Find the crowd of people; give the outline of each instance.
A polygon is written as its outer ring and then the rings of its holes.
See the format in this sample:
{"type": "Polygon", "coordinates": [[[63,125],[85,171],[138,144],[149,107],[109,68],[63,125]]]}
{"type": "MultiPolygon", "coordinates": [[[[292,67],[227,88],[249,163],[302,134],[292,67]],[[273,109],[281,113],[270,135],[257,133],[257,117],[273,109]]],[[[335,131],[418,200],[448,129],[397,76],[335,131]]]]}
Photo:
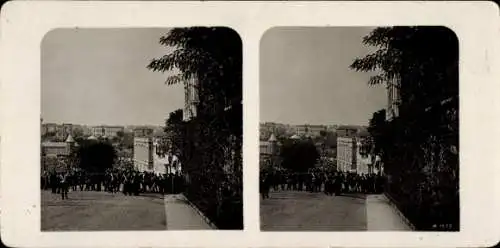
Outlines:
{"type": "Polygon", "coordinates": [[[324,171],[315,170],[304,173],[298,173],[286,171],[262,171],[260,177],[260,192],[263,198],[269,198],[269,194],[270,190],[277,191],[298,191],[323,192],[328,195],[339,195],[345,193],[356,193],[369,194],[382,193],[385,182],[385,177],[379,174],[372,173],[370,174],[360,174],[348,172],[324,171]]]}
{"type": "Polygon", "coordinates": [[[42,190],[50,190],[55,194],[61,194],[62,199],[67,199],[68,191],[105,191],[111,193],[121,192],[126,195],[137,195],[148,192],[148,193],[171,194],[180,193],[184,187],[181,173],[158,174],[151,172],[142,172],[131,170],[118,170],[114,169],[101,173],[89,173],[82,171],[64,171],[66,172],[47,171],[42,174],[41,179],[41,186],[42,190]]]}

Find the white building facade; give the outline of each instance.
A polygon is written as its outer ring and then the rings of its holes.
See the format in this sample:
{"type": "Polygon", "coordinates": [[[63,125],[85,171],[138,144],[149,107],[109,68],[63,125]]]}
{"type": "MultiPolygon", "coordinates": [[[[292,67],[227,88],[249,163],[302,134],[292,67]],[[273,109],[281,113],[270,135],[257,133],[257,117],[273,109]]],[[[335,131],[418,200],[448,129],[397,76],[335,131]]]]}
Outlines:
{"type": "Polygon", "coordinates": [[[134,140],[134,154],[133,152],[134,168],[140,172],[146,171],[150,172],[154,170],[153,157],[153,139],[146,137],[135,137],[134,140]]]}
{"type": "Polygon", "coordinates": [[[367,174],[371,172],[371,159],[370,155],[363,156],[360,151],[362,144],[362,140],[358,137],[337,137],[337,170],[344,172],[350,172],[360,174],[367,174]]]}
{"type": "Polygon", "coordinates": [[[151,137],[134,137],[134,150],[133,155],[134,169],[141,172],[152,172],[156,174],[174,173],[178,173],[182,172],[182,169],[180,161],[175,155],[170,155],[165,152],[161,147],[160,139],[156,139],[151,137]]]}
{"type": "Polygon", "coordinates": [[[184,89],[185,96],[184,101],[185,99],[185,103],[183,111],[183,121],[187,121],[191,119],[197,115],[197,107],[199,100],[198,92],[197,87],[197,80],[193,78],[184,83],[185,91],[184,89]]]}

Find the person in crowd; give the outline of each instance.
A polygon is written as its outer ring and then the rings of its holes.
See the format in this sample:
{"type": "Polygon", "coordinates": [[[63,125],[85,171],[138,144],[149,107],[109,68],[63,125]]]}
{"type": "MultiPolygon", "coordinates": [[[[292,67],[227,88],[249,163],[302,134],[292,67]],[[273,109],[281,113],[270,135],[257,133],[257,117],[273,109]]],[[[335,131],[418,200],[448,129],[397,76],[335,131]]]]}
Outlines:
{"type": "Polygon", "coordinates": [[[58,183],[59,182],[58,177],[55,171],[52,171],[50,174],[49,178],[49,182],[52,193],[55,194],[57,193],[58,183]]]}
{"type": "Polygon", "coordinates": [[[267,172],[263,173],[262,173],[260,177],[260,192],[263,199],[269,198],[269,193],[271,185],[270,184],[270,177],[267,172]]]}
{"type": "Polygon", "coordinates": [[[60,191],[62,198],[62,200],[68,199],[68,195],[69,187],[68,183],[69,173],[65,172],[59,174],[59,183],[60,191]]]}

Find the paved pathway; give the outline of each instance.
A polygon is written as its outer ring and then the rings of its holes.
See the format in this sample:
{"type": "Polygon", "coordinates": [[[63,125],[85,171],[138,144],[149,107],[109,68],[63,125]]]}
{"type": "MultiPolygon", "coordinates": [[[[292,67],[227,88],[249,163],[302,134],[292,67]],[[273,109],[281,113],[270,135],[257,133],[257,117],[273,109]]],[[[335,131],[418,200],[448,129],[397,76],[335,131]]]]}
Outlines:
{"type": "Polygon", "coordinates": [[[357,194],[338,196],[328,196],[323,193],[317,193],[290,191],[278,192],[270,192],[270,199],[261,200],[260,212],[261,210],[261,230],[264,231],[369,231],[400,231],[411,230],[402,220],[395,209],[390,205],[386,198],[375,195],[361,195],[357,194]]]}
{"type": "Polygon", "coordinates": [[[164,201],[165,199],[165,207],[166,217],[167,229],[172,230],[208,230],[212,228],[198,212],[198,211],[193,208],[182,194],[177,195],[166,195],[164,201]]]}
{"type": "Polygon", "coordinates": [[[388,199],[382,195],[369,195],[366,200],[367,208],[367,224],[368,230],[373,231],[411,231],[412,229],[406,223],[403,218],[399,214],[401,213],[391,205],[388,199]]]}

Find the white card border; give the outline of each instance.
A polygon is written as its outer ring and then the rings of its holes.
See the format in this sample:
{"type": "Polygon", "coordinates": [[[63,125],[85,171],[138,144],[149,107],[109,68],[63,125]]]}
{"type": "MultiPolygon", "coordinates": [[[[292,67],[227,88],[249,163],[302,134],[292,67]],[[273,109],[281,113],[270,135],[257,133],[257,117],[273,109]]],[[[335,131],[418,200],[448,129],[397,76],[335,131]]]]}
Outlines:
{"type": "Polygon", "coordinates": [[[499,102],[496,95],[498,82],[498,45],[499,31],[498,6],[491,2],[112,2],[71,2],[16,1],[5,4],[1,11],[1,108],[1,231],[2,241],[8,246],[55,247],[135,246],[174,247],[307,246],[371,246],[395,247],[408,246],[437,246],[492,245],[499,240],[498,216],[499,202],[498,182],[493,179],[499,172],[496,160],[500,162],[498,138],[498,118],[499,102]],[[119,232],[40,232],[39,160],[40,76],[40,44],[43,37],[51,29],[65,27],[170,27],[196,25],[233,27],[243,39],[244,59],[244,231],[141,231],[119,232]],[[444,25],[455,31],[460,41],[460,125],[461,231],[456,233],[394,232],[292,232],[281,233],[259,232],[258,158],[259,88],[259,52],[260,38],[267,29],[277,26],[383,26],[387,25],[444,25]],[[25,187],[16,187],[19,181],[24,183],[25,187]]]}

